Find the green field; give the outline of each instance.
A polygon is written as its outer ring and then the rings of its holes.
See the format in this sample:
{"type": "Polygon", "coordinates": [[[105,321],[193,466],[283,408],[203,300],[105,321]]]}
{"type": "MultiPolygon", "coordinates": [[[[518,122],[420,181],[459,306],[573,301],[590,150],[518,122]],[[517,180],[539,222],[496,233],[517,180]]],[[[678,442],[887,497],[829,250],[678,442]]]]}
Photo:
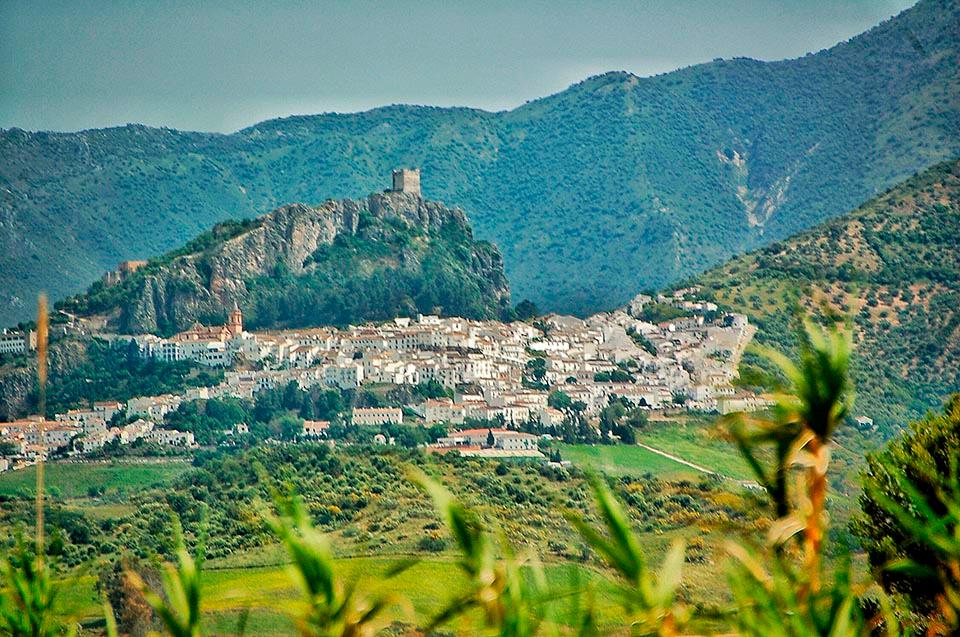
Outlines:
{"type": "Polygon", "coordinates": [[[642,432],[638,432],[637,441],[727,477],[737,480],[753,480],[754,476],[734,444],[728,439],[720,425],[716,424],[714,417],[692,417],[673,421],[652,421],[642,432]]]}
{"type": "MultiPolygon", "coordinates": [[[[298,484],[306,493],[341,492],[366,484],[373,476],[384,481],[382,493],[369,492],[370,506],[359,509],[350,520],[328,527],[344,581],[355,581],[365,594],[394,593],[398,601],[391,606],[386,620],[424,626],[456,595],[465,592],[465,582],[459,571],[449,534],[439,531],[449,542],[440,553],[420,554],[423,560],[387,583],[380,579],[389,567],[417,552],[417,540],[431,529],[434,518],[422,505],[423,495],[400,478],[380,471],[359,472],[371,459],[360,453],[343,456],[345,470],[330,486],[308,482],[310,476],[322,476],[322,470],[305,471],[298,484]]],[[[592,584],[599,621],[619,625],[624,621],[600,560],[592,555],[585,566],[579,562],[582,541],[556,512],[558,507],[579,510],[578,477],[549,480],[524,465],[509,465],[507,476],[493,473],[493,464],[466,460],[456,464],[438,463],[431,465],[441,479],[467,494],[479,511],[510,538],[518,550],[534,550],[546,560],[545,573],[557,600],[552,611],[555,622],[570,626],[579,612],[566,592],[592,584]],[[518,502],[505,490],[508,486],[527,495],[518,502]]],[[[285,565],[288,556],[277,543],[234,549],[205,563],[203,604],[208,635],[237,634],[238,623],[246,617],[245,633],[260,635],[293,634],[292,623],[301,602],[285,565]]],[[[58,506],[81,513],[94,521],[123,518],[131,540],[124,539],[125,547],[145,546],[154,519],[144,513],[152,485],[169,483],[191,468],[185,463],[135,463],[49,464],[47,484],[55,488],[58,506]],[[89,489],[107,489],[108,497],[89,497],[89,489]]],[[[664,482],[641,508],[636,509],[638,538],[652,565],[658,565],[673,539],[686,539],[695,559],[684,565],[684,595],[710,609],[729,603],[720,582],[724,557],[720,546],[736,529],[723,523],[699,523],[697,515],[671,521],[640,518],[654,511],[670,511],[661,515],[683,516],[685,512],[667,500],[683,488],[664,482]]],[[[580,466],[614,474],[641,476],[649,472],[664,480],[698,477],[696,471],[637,446],[561,445],[562,456],[580,466]]],[[[95,631],[103,614],[96,590],[97,566],[92,566],[78,583],[67,588],[65,595],[79,618],[95,631]]],[[[0,493],[22,494],[32,492],[36,473],[32,469],[0,476],[0,493]]],[[[478,633],[480,618],[475,615],[459,619],[446,630],[463,633],[478,633]]],[[[742,497],[722,489],[712,494],[737,510],[747,506],[742,497]]],[[[275,473],[288,466],[307,466],[284,457],[281,464],[271,466],[275,473]]],[[[641,495],[642,480],[633,482],[634,493],[641,495]]],[[[213,467],[230,469],[233,458],[213,467]]],[[[696,620],[697,631],[708,627],[701,618],[696,620]]],[[[716,510],[717,505],[710,500],[703,505],[716,510]]],[[[310,455],[298,447],[287,451],[310,455]]]]}
{"type": "MultiPolygon", "coordinates": [[[[756,479],[734,445],[716,422],[716,416],[683,416],[672,421],[652,421],[636,435],[639,442],[704,468],[738,482],[752,482],[756,479]]],[[[649,473],[661,479],[674,480],[703,475],[694,469],[638,446],[614,445],[560,445],[562,457],[580,468],[606,473],[611,476],[640,476],[649,473]]],[[[853,449],[838,444],[832,456],[832,489],[828,504],[834,524],[839,528],[847,525],[857,508],[858,482],[862,454],[855,438],[853,449]]],[[[769,450],[762,448],[756,453],[762,462],[769,462],[769,450]]]]}
{"type": "MultiPolygon", "coordinates": [[[[293,624],[291,617],[302,609],[301,598],[285,565],[248,568],[217,568],[213,565],[203,573],[203,604],[211,634],[234,634],[242,613],[249,612],[247,633],[261,635],[289,635],[293,624]]],[[[356,582],[358,589],[371,597],[385,596],[394,599],[385,618],[388,622],[400,622],[425,625],[457,594],[466,591],[466,580],[453,559],[441,557],[427,558],[389,580],[382,579],[384,573],[403,557],[358,557],[338,560],[337,567],[346,582],[356,582]]],[[[590,581],[597,582],[603,590],[608,588],[599,575],[573,564],[547,564],[543,569],[550,586],[562,591],[582,588],[590,581]]],[[[67,590],[67,599],[80,618],[95,623],[103,614],[94,590],[94,577],[85,577],[67,590]]],[[[556,603],[556,621],[567,624],[574,620],[576,608],[567,603],[556,603]]],[[[604,594],[597,607],[609,618],[616,610],[611,595],[604,594]]],[[[470,615],[454,622],[449,628],[476,628],[479,617],[470,615]]]]}
{"type": "MultiPolygon", "coordinates": [[[[293,635],[293,618],[302,608],[302,603],[285,564],[250,568],[217,568],[214,562],[204,571],[202,604],[204,608],[206,635],[235,635],[241,618],[247,613],[246,635],[293,635]]],[[[398,622],[421,626],[428,624],[456,595],[465,592],[466,581],[452,557],[428,557],[389,580],[382,579],[383,574],[398,561],[405,557],[357,557],[338,560],[337,567],[345,582],[356,582],[358,590],[370,597],[387,596],[393,600],[384,617],[384,623],[398,622]]],[[[550,619],[570,627],[583,610],[576,605],[580,596],[565,593],[593,589],[595,610],[600,622],[613,627],[623,622],[623,614],[611,584],[601,573],[573,563],[547,563],[542,567],[550,589],[556,593],[554,601],[548,605],[550,619]]],[[[102,617],[102,609],[95,592],[95,578],[87,576],[68,589],[66,596],[76,616],[88,625],[97,625],[102,617]]],[[[440,629],[461,634],[476,634],[480,630],[482,618],[475,612],[454,620],[440,629]]],[[[707,627],[703,620],[696,620],[695,626],[707,627]]],[[[690,579],[697,580],[695,566],[690,579]]]]}
{"type": "Polygon", "coordinates": [[[638,446],[614,445],[561,444],[559,448],[563,459],[571,462],[578,468],[600,472],[613,476],[621,475],[640,476],[649,473],[662,478],[686,478],[698,475],[695,470],[638,446]]]}
{"type": "MultiPolygon", "coordinates": [[[[46,463],[45,468],[45,483],[49,494],[63,498],[73,498],[86,497],[91,489],[99,489],[102,493],[128,494],[141,489],[170,482],[190,469],[190,465],[183,461],[156,461],[139,463],[92,462],[84,463],[46,463]]],[[[34,494],[36,482],[36,466],[0,474],[0,495],[10,496],[34,494]]]]}
{"type": "MultiPolygon", "coordinates": [[[[652,421],[645,427],[637,432],[637,441],[648,446],[737,481],[754,480],[753,476],[735,446],[725,435],[713,416],[683,416],[671,421],[652,421]]],[[[697,470],[639,446],[615,445],[562,445],[560,449],[564,460],[569,460],[581,468],[600,471],[612,476],[622,475],[639,476],[649,473],[664,479],[678,479],[701,475],[697,470]]]]}

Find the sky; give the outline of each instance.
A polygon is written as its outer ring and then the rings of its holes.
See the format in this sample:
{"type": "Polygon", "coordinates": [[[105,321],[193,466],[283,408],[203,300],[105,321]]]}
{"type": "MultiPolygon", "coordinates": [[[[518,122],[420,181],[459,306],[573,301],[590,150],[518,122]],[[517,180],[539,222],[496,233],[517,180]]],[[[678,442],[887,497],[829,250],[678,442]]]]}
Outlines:
{"type": "Polygon", "coordinates": [[[193,130],[231,132],[266,119],[296,114],[357,111],[394,103],[467,106],[500,111],[561,90],[589,76],[618,69],[645,77],[721,57],[746,56],[766,60],[798,57],[847,39],[906,9],[914,0],[655,0],[572,2],[566,0],[503,2],[499,0],[272,2],[72,0],[0,0],[0,128],[69,131],[134,123],[193,130]]]}

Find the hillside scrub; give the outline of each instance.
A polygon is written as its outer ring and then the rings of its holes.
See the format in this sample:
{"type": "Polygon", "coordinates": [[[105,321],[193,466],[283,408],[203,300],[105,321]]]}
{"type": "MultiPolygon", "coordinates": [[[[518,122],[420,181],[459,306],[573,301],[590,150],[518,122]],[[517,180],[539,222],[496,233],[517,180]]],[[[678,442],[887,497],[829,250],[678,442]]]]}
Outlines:
{"type": "MultiPolygon", "coordinates": [[[[858,389],[857,415],[868,415],[889,435],[902,423],[921,417],[927,410],[939,408],[946,396],[960,386],[960,216],[960,161],[954,160],[930,168],[840,218],[759,251],[738,258],[695,279],[703,294],[727,309],[746,314],[757,327],[757,342],[789,353],[798,347],[793,317],[810,314],[825,322],[836,316],[849,316],[853,322],[855,355],[850,374],[858,389]]],[[[771,385],[775,383],[776,370],[748,354],[741,367],[741,384],[771,385]]]]}

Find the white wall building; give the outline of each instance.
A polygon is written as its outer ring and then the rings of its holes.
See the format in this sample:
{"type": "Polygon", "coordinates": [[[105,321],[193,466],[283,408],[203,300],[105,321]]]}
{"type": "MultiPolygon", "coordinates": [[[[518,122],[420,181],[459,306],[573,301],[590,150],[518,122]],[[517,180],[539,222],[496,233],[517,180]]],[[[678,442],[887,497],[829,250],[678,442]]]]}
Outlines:
{"type": "Polygon", "coordinates": [[[33,351],[36,347],[36,332],[31,330],[26,332],[4,329],[0,333],[0,354],[22,354],[33,351]]]}
{"type": "Polygon", "coordinates": [[[387,424],[401,424],[403,419],[402,409],[389,407],[380,408],[376,407],[355,407],[352,411],[352,424],[360,426],[377,426],[387,424]]]}

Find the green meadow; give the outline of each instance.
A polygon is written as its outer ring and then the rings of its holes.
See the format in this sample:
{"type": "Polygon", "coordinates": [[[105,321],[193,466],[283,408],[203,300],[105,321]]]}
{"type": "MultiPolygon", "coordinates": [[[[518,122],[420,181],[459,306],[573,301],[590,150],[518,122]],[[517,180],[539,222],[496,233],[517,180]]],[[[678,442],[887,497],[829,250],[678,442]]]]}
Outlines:
{"type": "MultiPolygon", "coordinates": [[[[53,462],[45,464],[45,484],[48,493],[56,497],[67,499],[86,497],[94,493],[124,495],[133,493],[141,489],[169,483],[190,469],[190,464],[181,460],[132,463],[106,462],[66,463],[53,462]]],[[[0,496],[15,496],[35,493],[36,481],[36,467],[32,466],[25,469],[0,474],[0,496]]]]}
{"type": "MultiPolygon", "coordinates": [[[[674,420],[653,420],[637,433],[637,442],[736,481],[752,480],[753,476],[734,445],[727,437],[714,416],[682,416],[674,420]]],[[[684,479],[702,475],[698,470],[641,446],[566,444],[560,446],[562,457],[581,468],[617,476],[623,475],[642,476],[648,473],[663,479],[684,479]]]]}
{"type": "MultiPolygon", "coordinates": [[[[438,553],[417,552],[409,541],[378,545],[359,541],[378,523],[384,525],[383,511],[373,508],[329,534],[344,578],[370,597],[385,595],[392,599],[386,621],[424,626],[467,586],[450,545],[438,553]],[[382,577],[393,565],[413,559],[418,561],[388,581],[382,577]]],[[[285,552],[275,543],[238,550],[226,556],[208,559],[204,565],[204,604],[206,630],[213,635],[234,635],[243,621],[246,634],[267,635],[291,634],[292,619],[301,603],[296,586],[287,571],[285,552]]],[[[171,483],[191,468],[184,462],[47,464],[47,484],[55,488],[50,500],[95,522],[123,518],[136,520],[136,492],[171,483]],[[106,492],[106,496],[89,496],[93,492],[106,492]]],[[[598,617],[612,625],[622,620],[613,583],[595,556],[582,556],[574,533],[567,528],[553,539],[566,545],[562,556],[545,551],[543,546],[516,544],[517,551],[531,549],[543,559],[543,572],[553,591],[569,592],[552,603],[552,621],[569,626],[573,622],[585,597],[571,593],[590,589],[598,617]]],[[[673,540],[685,539],[696,559],[684,566],[686,594],[704,608],[716,609],[728,602],[720,585],[722,554],[717,548],[724,528],[706,524],[638,529],[640,539],[651,564],[658,565],[673,540]]],[[[639,447],[567,445],[561,447],[562,455],[580,467],[637,477],[649,472],[662,479],[693,479],[699,474],[689,468],[639,447]]],[[[75,617],[96,632],[104,614],[97,587],[98,558],[92,566],[79,567],[80,578],[68,581],[63,594],[75,617]]],[[[21,497],[33,491],[36,472],[32,469],[0,475],[0,493],[21,497]]],[[[425,534],[421,517],[402,518],[393,534],[417,538],[425,534]]],[[[460,618],[445,630],[476,633],[483,618],[475,614],[460,618]]],[[[495,463],[472,462],[470,472],[456,471],[458,481],[468,485],[471,472],[494,473],[495,463]]],[[[718,622],[712,610],[697,615],[696,625],[706,629],[718,622]]],[[[528,533],[541,533],[529,511],[524,518],[528,533]]],[[[488,504],[479,508],[486,514],[498,515],[488,504]]],[[[522,475],[520,467],[513,467],[510,475],[522,475]]],[[[562,489],[566,483],[560,481],[549,489],[562,489]]],[[[720,497],[739,499],[731,493],[720,497]]]]}
{"type": "Polygon", "coordinates": [[[688,478],[696,476],[697,472],[691,468],[639,446],[612,445],[562,444],[559,447],[562,459],[569,461],[579,468],[615,476],[623,475],[642,476],[649,473],[665,478],[688,478]]]}
{"type": "MultiPolygon", "coordinates": [[[[284,564],[253,567],[223,567],[214,560],[205,566],[203,582],[203,601],[207,635],[236,635],[241,622],[245,622],[245,633],[252,635],[289,635],[294,624],[292,619],[302,608],[299,593],[284,564]]],[[[465,592],[467,583],[453,556],[427,557],[390,579],[384,579],[387,570],[409,556],[366,556],[340,558],[336,564],[347,581],[355,582],[358,589],[370,598],[385,597],[390,603],[384,622],[426,626],[456,595],[465,592]]],[[[542,565],[542,572],[552,591],[559,592],[549,605],[551,621],[563,626],[573,625],[585,597],[574,592],[592,591],[594,608],[601,622],[615,627],[623,619],[614,584],[603,574],[575,563],[551,562],[542,565]]],[[[94,628],[100,624],[103,612],[97,595],[95,577],[85,576],[66,588],[66,599],[76,618],[86,626],[94,628]]],[[[442,631],[475,634],[482,628],[482,617],[477,613],[469,613],[442,627],[442,631]]],[[[720,625],[716,617],[702,616],[695,621],[697,626],[704,628],[720,625]]],[[[688,565],[691,579],[696,579],[701,567],[688,565]]]]}

